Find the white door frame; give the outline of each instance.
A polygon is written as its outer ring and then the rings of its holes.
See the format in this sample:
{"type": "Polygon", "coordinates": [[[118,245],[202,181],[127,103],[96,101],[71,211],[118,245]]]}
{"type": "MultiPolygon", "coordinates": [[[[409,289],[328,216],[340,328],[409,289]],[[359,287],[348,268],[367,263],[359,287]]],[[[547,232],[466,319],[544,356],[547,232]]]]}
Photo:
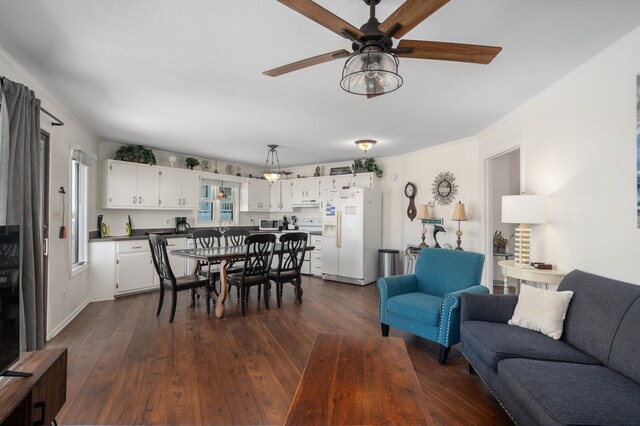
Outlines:
{"type": "Polygon", "coordinates": [[[485,246],[484,251],[485,255],[486,275],[487,284],[491,293],[493,293],[493,278],[494,274],[493,267],[493,257],[492,212],[492,178],[491,161],[497,158],[520,149],[520,188],[523,189],[523,153],[521,145],[519,144],[484,159],[484,172],[485,180],[484,184],[485,188],[484,195],[485,195],[484,202],[485,206],[484,210],[485,224],[485,246]]]}

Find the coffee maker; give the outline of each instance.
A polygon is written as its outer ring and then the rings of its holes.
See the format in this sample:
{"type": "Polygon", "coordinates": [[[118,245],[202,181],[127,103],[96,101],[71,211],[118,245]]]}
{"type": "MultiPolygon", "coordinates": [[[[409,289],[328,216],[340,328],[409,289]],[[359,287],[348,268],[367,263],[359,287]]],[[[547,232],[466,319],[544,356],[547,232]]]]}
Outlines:
{"type": "Polygon", "coordinates": [[[176,223],[175,232],[178,234],[184,234],[188,232],[188,228],[190,228],[190,226],[187,222],[187,218],[185,217],[176,217],[175,219],[176,223]]]}

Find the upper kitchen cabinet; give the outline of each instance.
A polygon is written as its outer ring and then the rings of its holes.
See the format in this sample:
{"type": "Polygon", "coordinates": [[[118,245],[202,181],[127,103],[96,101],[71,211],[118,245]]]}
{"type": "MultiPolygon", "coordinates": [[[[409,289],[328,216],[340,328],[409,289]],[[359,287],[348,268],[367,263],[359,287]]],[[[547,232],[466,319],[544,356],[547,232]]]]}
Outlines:
{"type": "Polygon", "coordinates": [[[240,192],[240,212],[259,211],[269,211],[271,202],[270,185],[269,181],[262,179],[247,179],[246,181],[241,183],[240,192]]]}
{"type": "Polygon", "coordinates": [[[367,188],[374,189],[378,189],[379,185],[379,178],[377,178],[373,172],[368,172],[366,173],[358,173],[354,176],[351,177],[351,181],[352,185],[350,186],[367,188]]]}
{"type": "Polygon", "coordinates": [[[302,178],[300,179],[295,179],[291,180],[292,205],[296,207],[307,205],[319,204],[321,197],[321,178],[302,178]]]}
{"type": "Polygon", "coordinates": [[[162,168],[160,172],[160,205],[162,208],[183,209],[196,210],[199,206],[199,198],[200,178],[199,173],[193,171],[168,168],[162,168]]]}
{"type": "Polygon", "coordinates": [[[271,203],[270,210],[273,212],[293,212],[292,201],[292,180],[277,180],[271,184],[271,203]]]}
{"type": "Polygon", "coordinates": [[[102,204],[104,208],[124,208],[143,209],[158,208],[160,203],[160,179],[159,168],[151,166],[113,160],[105,160],[102,165],[102,194],[103,200],[102,204]]]}

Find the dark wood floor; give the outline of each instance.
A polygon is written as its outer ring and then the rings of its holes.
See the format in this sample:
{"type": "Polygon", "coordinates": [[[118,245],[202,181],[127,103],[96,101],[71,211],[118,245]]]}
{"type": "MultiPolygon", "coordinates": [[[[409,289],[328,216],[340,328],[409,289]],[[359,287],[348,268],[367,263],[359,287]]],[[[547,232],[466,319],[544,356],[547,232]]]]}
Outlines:
{"type": "MultiPolygon", "coordinates": [[[[121,298],[115,301],[91,303],[74,321],[49,343],[47,347],[68,346],[69,354],[67,402],[57,420],[62,424],[283,424],[317,332],[363,335],[379,335],[376,285],[361,287],[305,278],[303,303],[299,304],[294,299],[292,286],[287,287],[282,309],[276,308],[273,295],[271,311],[257,304],[253,290],[246,318],[241,317],[234,293],[227,304],[226,318],[220,320],[207,316],[202,299],[195,308],[190,308],[188,294],[180,294],[174,324],[168,324],[168,303],[159,317],[155,316],[158,293],[149,293],[121,298]]],[[[425,402],[434,424],[498,425],[511,423],[478,377],[468,375],[466,361],[455,345],[445,366],[437,364],[437,344],[392,329],[391,335],[403,337],[425,397],[425,402]]]]}

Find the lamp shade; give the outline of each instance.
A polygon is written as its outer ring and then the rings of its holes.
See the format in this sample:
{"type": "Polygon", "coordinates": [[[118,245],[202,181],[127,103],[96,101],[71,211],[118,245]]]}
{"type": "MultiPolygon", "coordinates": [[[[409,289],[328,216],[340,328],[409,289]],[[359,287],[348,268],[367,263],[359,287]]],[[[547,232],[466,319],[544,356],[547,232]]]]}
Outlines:
{"type": "Polygon", "coordinates": [[[465,206],[463,203],[459,202],[455,207],[453,215],[451,220],[454,221],[468,221],[468,218],[465,210],[465,206]]]}
{"type": "Polygon", "coordinates": [[[539,224],[546,223],[546,197],[539,195],[510,195],[502,197],[502,223],[525,224],[539,224]]]}
{"type": "Polygon", "coordinates": [[[431,219],[432,217],[429,208],[430,207],[426,204],[421,204],[418,211],[417,218],[421,220],[426,219],[431,219]]]}
{"type": "Polygon", "coordinates": [[[403,81],[398,72],[398,67],[399,63],[396,57],[392,54],[381,51],[379,47],[375,46],[371,46],[366,48],[360,53],[353,55],[345,64],[340,85],[342,89],[350,93],[362,95],[375,96],[391,92],[396,90],[402,85],[403,81]]]}

